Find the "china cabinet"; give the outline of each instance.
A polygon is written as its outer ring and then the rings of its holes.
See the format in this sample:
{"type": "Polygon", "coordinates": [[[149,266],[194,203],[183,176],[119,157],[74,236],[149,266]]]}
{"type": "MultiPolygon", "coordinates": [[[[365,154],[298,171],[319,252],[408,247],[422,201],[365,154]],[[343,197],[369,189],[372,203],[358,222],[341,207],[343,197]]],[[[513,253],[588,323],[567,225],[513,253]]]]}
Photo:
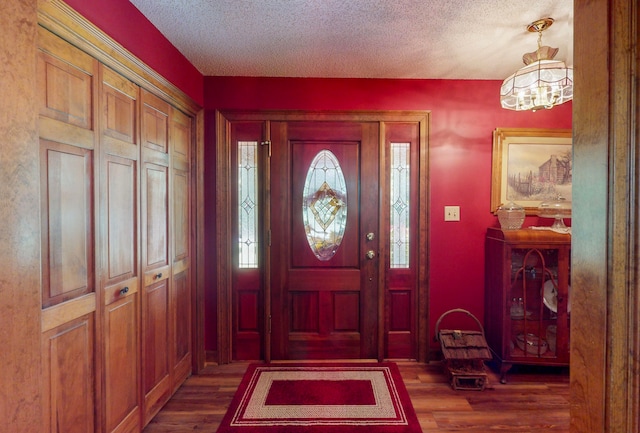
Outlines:
{"type": "Polygon", "coordinates": [[[487,341],[500,368],[501,382],[506,384],[506,374],[513,364],[564,366],[569,365],[570,293],[570,261],[571,235],[546,229],[503,230],[499,228],[489,228],[486,235],[485,274],[485,331],[487,341]]]}

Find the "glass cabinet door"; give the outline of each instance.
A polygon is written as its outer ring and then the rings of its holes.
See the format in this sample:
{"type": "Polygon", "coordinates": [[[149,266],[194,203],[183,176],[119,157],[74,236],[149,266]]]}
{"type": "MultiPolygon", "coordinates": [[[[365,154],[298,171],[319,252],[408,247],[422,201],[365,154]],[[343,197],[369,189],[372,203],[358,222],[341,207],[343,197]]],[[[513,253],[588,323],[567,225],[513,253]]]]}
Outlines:
{"type": "Polygon", "coordinates": [[[515,358],[555,358],[558,352],[557,348],[558,312],[558,299],[564,299],[563,295],[567,290],[558,274],[558,266],[561,254],[559,249],[515,248],[511,250],[511,284],[507,299],[507,317],[511,318],[510,349],[510,355],[515,358]]]}

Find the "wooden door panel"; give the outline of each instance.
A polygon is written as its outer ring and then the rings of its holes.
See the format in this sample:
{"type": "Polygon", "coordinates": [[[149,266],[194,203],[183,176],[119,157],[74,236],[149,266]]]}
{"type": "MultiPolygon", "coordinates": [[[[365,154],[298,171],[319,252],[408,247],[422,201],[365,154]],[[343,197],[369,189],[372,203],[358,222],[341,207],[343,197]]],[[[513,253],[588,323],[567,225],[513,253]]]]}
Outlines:
{"type": "Polygon", "coordinates": [[[174,262],[186,259],[189,255],[190,241],[190,235],[189,230],[190,224],[190,207],[189,172],[181,170],[173,170],[173,224],[174,228],[173,233],[173,258],[174,262]]]}
{"type": "Polygon", "coordinates": [[[143,239],[145,250],[145,258],[144,267],[147,269],[167,265],[168,261],[168,198],[167,193],[168,189],[167,168],[153,164],[145,164],[144,169],[143,185],[145,198],[143,219],[145,223],[145,229],[143,232],[143,239]]]}
{"type": "Polygon", "coordinates": [[[289,336],[288,347],[289,359],[321,360],[338,359],[358,359],[363,358],[361,347],[361,337],[360,333],[343,333],[339,336],[331,335],[319,337],[318,335],[311,335],[305,334],[293,333],[289,336]]]}
{"type": "Polygon", "coordinates": [[[191,371],[193,342],[191,329],[193,324],[192,320],[191,261],[191,241],[190,237],[191,217],[191,192],[190,188],[191,164],[192,119],[172,106],[170,110],[169,139],[171,158],[171,221],[172,227],[171,238],[172,242],[171,246],[172,268],[173,278],[171,286],[172,326],[171,349],[172,388],[176,390],[189,375],[191,371]]]}
{"type": "Polygon", "coordinates": [[[290,301],[288,310],[290,313],[290,332],[308,332],[320,334],[321,330],[320,317],[319,318],[320,293],[316,291],[300,292],[293,290],[289,290],[289,297],[290,301]]]}
{"type": "Polygon", "coordinates": [[[169,340],[168,301],[168,280],[164,279],[155,285],[147,286],[144,297],[145,302],[143,313],[142,332],[143,336],[142,345],[143,385],[145,394],[149,394],[169,373],[167,356],[169,340]]]}
{"type": "Polygon", "coordinates": [[[173,387],[175,390],[187,378],[191,371],[192,343],[192,335],[191,331],[192,321],[192,317],[191,310],[192,300],[189,281],[189,267],[183,267],[182,271],[174,275],[172,288],[173,298],[171,305],[173,305],[173,347],[172,351],[173,387]]]}
{"type": "Polygon", "coordinates": [[[171,119],[170,142],[171,142],[173,162],[185,163],[189,164],[191,157],[192,118],[188,116],[176,109],[172,108],[170,113],[171,119]]]}
{"type": "Polygon", "coordinates": [[[233,359],[240,360],[247,360],[260,359],[262,342],[260,333],[262,328],[262,296],[260,274],[251,270],[248,272],[238,272],[234,279],[235,284],[233,300],[234,307],[233,314],[234,337],[233,354],[233,359]]]}
{"type": "Polygon", "coordinates": [[[101,174],[99,203],[103,224],[100,224],[103,301],[103,313],[102,344],[104,385],[102,389],[103,426],[105,433],[130,433],[138,430],[142,419],[140,399],[140,271],[139,194],[139,160],[140,156],[138,114],[139,87],[107,67],[100,65],[101,89],[101,174]]]}
{"type": "Polygon", "coordinates": [[[43,383],[44,387],[43,398],[44,422],[43,431],[49,433],[65,432],[72,433],[89,433],[95,431],[94,421],[94,363],[93,359],[94,343],[94,314],[92,313],[73,320],[43,333],[42,337],[43,371],[43,383]]]}
{"type": "Polygon", "coordinates": [[[393,290],[390,295],[390,300],[388,308],[390,318],[389,323],[389,328],[390,332],[397,332],[411,329],[411,316],[405,313],[411,310],[413,303],[412,297],[413,293],[409,290],[393,290]]]}
{"type": "Polygon", "coordinates": [[[137,131],[137,104],[139,89],[136,85],[120,75],[109,69],[103,66],[101,69],[102,73],[103,115],[103,135],[125,143],[134,145],[138,142],[137,131]]]}
{"type": "Polygon", "coordinates": [[[51,306],[94,291],[93,268],[93,211],[92,207],[93,169],[93,152],[87,149],[41,140],[41,176],[43,249],[43,307],[51,306]]]}
{"type": "Polygon", "coordinates": [[[360,332],[359,318],[360,314],[360,292],[358,288],[352,292],[337,292],[332,290],[305,292],[290,291],[292,324],[291,332],[313,332],[325,336],[336,335],[341,332],[360,332]]]}
{"type": "Polygon", "coordinates": [[[171,344],[172,330],[171,296],[170,287],[172,283],[169,246],[170,232],[170,216],[169,199],[170,185],[169,130],[170,108],[169,104],[147,91],[141,90],[141,258],[143,277],[142,282],[141,305],[142,382],[144,399],[143,412],[143,425],[146,425],[168,399],[172,389],[170,364],[172,357],[171,344]]]}
{"type": "Polygon", "coordinates": [[[91,103],[87,96],[91,94],[92,81],[90,76],[68,64],[62,62],[50,56],[43,55],[44,65],[43,64],[46,86],[46,98],[44,114],[61,121],[88,129],[91,127],[91,103]]]}
{"type": "MultiPolygon", "coordinates": [[[[272,272],[272,301],[275,333],[272,357],[290,359],[359,358],[376,357],[377,291],[377,240],[367,241],[364,233],[378,231],[378,158],[377,153],[378,125],[346,122],[290,122],[285,124],[272,125],[273,150],[272,167],[274,173],[290,173],[290,177],[280,176],[272,179],[272,209],[278,209],[272,216],[273,237],[282,241],[272,249],[274,263],[283,263],[272,272]],[[303,218],[304,183],[312,161],[323,150],[329,150],[338,161],[346,186],[346,227],[339,246],[334,255],[325,260],[319,259],[310,247],[303,218]],[[376,252],[373,260],[364,259],[365,246],[376,252]]],[[[312,201],[311,207],[320,202],[312,201]]]]}
{"type": "Polygon", "coordinates": [[[138,360],[138,339],[139,333],[138,320],[139,308],[137,288],[135,284],[138,280],[134,279],[123,287],[118,286],[113,290],[106,291],[113,294],[106,299],[117,299],[107,304],[104,314],[104,336],[105,358],[104,368],[105,386],[105,423],[107,432],[123,432],[132,426],[138,426],[140,421],[140,408],[138,402],[139,365],[138,360]]]}
{"type": "Polygon", "coordinates": [[[174,288],[175,298],[174,302],[176,319],[175,332],[175,357],[174,359],[176,363],[180,362],[184,357],[188,355],[190,351],[191,335],[191,309],[190,307],[191,299],[188,282],[188,275],[186,270],[174,276],[174,288]]]}
{"type": "Polygon", "coordinates": [[[289,283],[289,287],[294,290],[311,290],[318,291],[326,289],[329,290],[352,290],[360,287],[360,270],[351,268],[343,269],[317,268],[315,269],[291,269],[288,273],[289,283]]]}
{"type": "Polygon", "coordinates": [[[338,332],[358,332],[360,324],[359,318],[360,312],[360,290],[350,292],[333,292],[333,307],[329,310],[334,312],[333,322],[333,329],[338,332]]]}
{"type": "Polygon", "coordinates": [[[40,115],[65,123],[85,129],[93,129],[93,94],[92,90],[94,73],[97,66],[97,61],[85,53],[43,29],[39,28],[39,43],[41,51],[37,61],[38,75],[38,93],[40,100],[40,115]]]}
{"type": "Polygon", "coordinates": [[[94,359],[95,343],[96,293],[95,281],[94,158],[95,139],[94,126],[95,78],[98,62],[82,51],[39,26],[38,31],[39,52],[36,60],[39,114],[38,132],[40,137],[40,202],[42,269],[42,298],[41,327],[42,374],[43,432],[92,432],[96,430],[95,363],[94,359]]]}
{"type": "Polygon", "coordinates": [[[107,244],[106,252],[107,256],[107,280],[111,283],[119,279],[126,279],[136,275],[138,262],[137,249],[137,184],[136,161],[107,155],[104,158],[106,166],[106,191],[107,200],[106,204],[107,244]]]}
{"type": "Polygon", "coordinates": [[[239,332],[248,331],[255,331],[258,326],[257,320],[258,318],[256,307],[258,304],[258,294],[256,291],[248,290],[239,290],[237,293],[238,301],[237,299],[238,312],[237,316],[238,320],[237,328],[239,332]]]}
{"type": "Polygon", "coordinates": [[[163,153],[168,153],[169,121],[169,114],[170,108],[169,104],[152,94],[143,90],[142,95],[142,117],[141,121],[142,129],[142,142],[143,146],[151,150],[163,153]]]}

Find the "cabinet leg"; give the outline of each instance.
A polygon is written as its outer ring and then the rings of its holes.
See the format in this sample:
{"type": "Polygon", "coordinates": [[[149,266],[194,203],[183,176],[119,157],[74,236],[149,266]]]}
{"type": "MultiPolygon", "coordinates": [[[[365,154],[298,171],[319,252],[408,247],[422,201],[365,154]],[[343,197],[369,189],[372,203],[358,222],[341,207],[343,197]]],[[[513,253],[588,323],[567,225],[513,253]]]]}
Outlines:
{"type": "Polygon", "coordinates": [[[507,381],[506,377],[507,373],[511,368],[513,363],[503,362],[500,365],[500,382],[505,385],[507,381]]]}

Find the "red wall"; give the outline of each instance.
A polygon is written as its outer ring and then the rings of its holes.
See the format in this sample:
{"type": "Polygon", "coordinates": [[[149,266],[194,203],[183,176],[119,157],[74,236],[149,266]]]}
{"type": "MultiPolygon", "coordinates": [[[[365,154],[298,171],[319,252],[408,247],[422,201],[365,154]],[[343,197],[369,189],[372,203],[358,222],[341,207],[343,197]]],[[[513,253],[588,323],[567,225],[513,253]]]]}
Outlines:
{"type": "MultiPolygon", "coordinates": [[[[321,110],[427,110],[431,112],[431,124],[429,140],[430,194],[430,326],[433,334],[436,319],[445,311],[459,307],[467,309],[483,321],[484,307],[484,235],[487,227],[497,225],[497,219],[490,211],[492,132],[497,127],[571,128],[571,102],[547,111],[515,112],[502,109],[498,101],[500,81],[441,80],[349,79],[261,78],[233,77],[205,77],[204,99],[209,121],[214,109],[288,109],[321,110]],[[461,222],[444,222],[444,205],[460,205],[461,222]]],[[[213,133],[207,135],[206,167],[214,167],[213,133]]],[[[206,191],[207,213],[213,215],[214,189],[206,191]]],[[[209,296],[206,311],[215,311],[214,297],[209,296]]],[[[209,335],[206,346],[211,351],[215,346],[215,336],[209,335]]],[[[209,316],[207,323],[208,331],[215,329],[214,316],[209,316]]],[[[536,217],[528,217],[525,226],[538,224],[536,217]]],[[[213,185],[213,173],[208,173],[206,185],[213,185]]],[[[214,264],[214,258],[209,254],[205,261],[214,264]]]]}
{"type": "MultiPolygon", "coordinates": [[[[491,81],[265,78],[205,77],[127,0],[66,0],[69,5],[200,104],[206,108],[205,153],[206,167],[215,166],[213,115],[215,109],[377,110],[431,110],[430,155],[431,256],[430,261],[430,320],[432,328],[440,314],[453,307],[467,308],[482,319],[483,315],[483,238],[486,227],[498,223],[489,210],[490,197],[492,131],[497,127],[571,128],[571,102],[549,111],[518,113],[501,109],[498,101],[499,81],[491,81]],[[443,222],[444,205],[460,205],[462,222],[443,222]]],[[[210,223],[206,228],[205,261],[207,265],[206,296],[206,346],[209,351],[215,349],[215,284],[214,263],[215,227],[210,223]]],[[[207,167],[205,174],[205,211],[207,221],[215,221],[215,173],[207,167]]],[[[529,218],[525,225],[536,224],[535,219],[529,218]]]]}
{"type": "Polygon", "coordinates": [[[157,29],[129,0],[66,0],[66,3],[86,18],[137,57],[189,96],[199,105],[203,107],[203,76],[157,29]]]}

